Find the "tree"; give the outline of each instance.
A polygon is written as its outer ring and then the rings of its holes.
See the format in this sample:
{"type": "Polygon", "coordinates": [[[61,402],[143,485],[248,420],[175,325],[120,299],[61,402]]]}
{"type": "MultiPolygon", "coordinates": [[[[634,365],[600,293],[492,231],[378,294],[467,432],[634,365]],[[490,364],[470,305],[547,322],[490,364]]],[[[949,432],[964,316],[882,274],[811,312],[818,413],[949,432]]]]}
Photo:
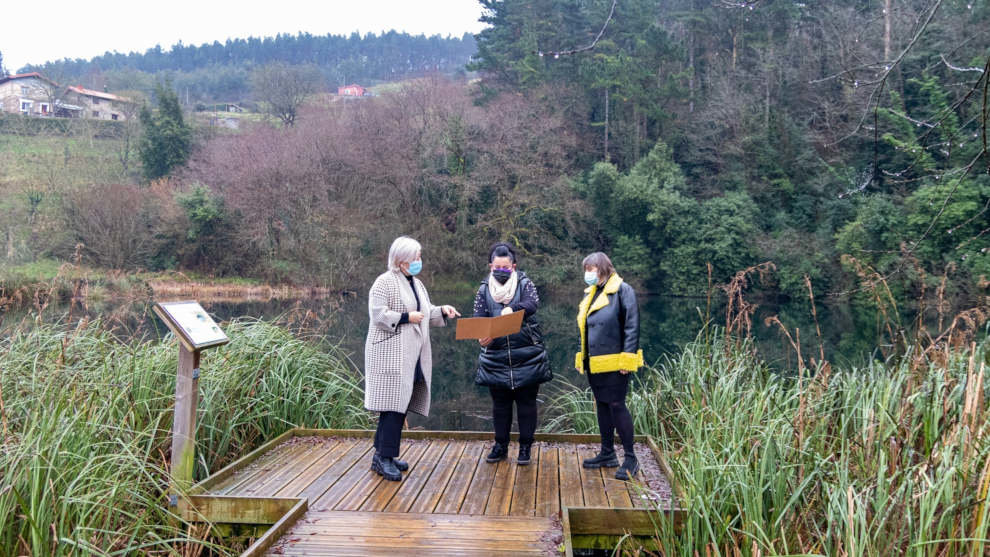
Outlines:
{"type": "Polygon", "coordinates": [[[298,110],[309,96],[319,91],[323,80],[319,71],[314,65],[292,66],[279,62],[275,62],[261,67],[253,73],[251,78],[252,90],[257,100],[265,103],[267,113],[278,118],[287,126],[293,126],[298,114],[298,110]]]}
{"type": "Polygon", "coordinates": [[[166,176],[175,168],[184,164],[190,155],[192,147],[192,132],[190,126],[185,123],[177,95],[169,84],[158,83],[155,91],[158,101],[158,110],[153,112],[147,105],[142,106],[140,118],[144,131],[139,147],[139,154],[143,164],[145,177],[150,180],[166,176]]]}
{"type": "Polygon", "coordinates": [[[0,77],[6,76],[8,73],[3,64],[3,56],[1,51],[0,54],[0,77]]]}

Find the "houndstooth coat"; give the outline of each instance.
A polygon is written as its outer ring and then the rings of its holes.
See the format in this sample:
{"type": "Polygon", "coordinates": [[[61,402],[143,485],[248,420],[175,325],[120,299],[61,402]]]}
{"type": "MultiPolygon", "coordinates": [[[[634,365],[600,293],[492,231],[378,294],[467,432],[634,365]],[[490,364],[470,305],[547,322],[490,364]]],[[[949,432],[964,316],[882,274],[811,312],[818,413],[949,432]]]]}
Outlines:
{"type": "Polygon", "coordinates": [[[398,324],[402,313],[416,311],[416,300],[408,281],[401,271],[388,271],[377,277],[369,292],[369,312],[370,320],[365,349],[365,408],[372,411],[415,412],[424,416],[429,415],[432,360],[429,326],[443,326],[445,322],[440,306],[432,306],[427,292],[421,281],[414,279],[420,302],[420,310],[426,317],[418,324],[398,324]],[[415,382],[415,367],[418,358],[426,384],[415,382]]]}

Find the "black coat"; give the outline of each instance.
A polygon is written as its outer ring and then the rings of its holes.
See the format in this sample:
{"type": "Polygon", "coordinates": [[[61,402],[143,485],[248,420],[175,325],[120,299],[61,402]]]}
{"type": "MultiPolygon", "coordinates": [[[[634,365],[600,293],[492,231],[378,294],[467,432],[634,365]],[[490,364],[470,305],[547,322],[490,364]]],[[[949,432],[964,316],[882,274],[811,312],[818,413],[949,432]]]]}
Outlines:
{"type": "MultiPolygon", "coordinates": [[[[518,271],[518,285],[512,301],[507,305],[517,311],[526,311],[520,332],[504,337],[497,338],[481,350],[475,382],[480,385],[510,389],[516,389],[552,380],[552,373],[543,341],[541,329],[534,315],[539,302],[534,285],[522,271],[518,271]]],[[[500,315],[502,310],[506,306],[494,301],[488,290],[487,278],[481,284],[475,299],[474,317],[492,317],[500,315]]]]}
{"type": "Polygon", "coordinates": [[[591,373],[597,373],[624,370],[634,371],[643,365],[643,356],[639,346],[639,321],[638,306],[634,289],[614,273],[605,286],[586,289],[587,295],[580,305],[578,318],[579,328],[586,337],[582,342],[582,351],[576,355],[575,366],[584,373],[588,361],[591,373]]]}

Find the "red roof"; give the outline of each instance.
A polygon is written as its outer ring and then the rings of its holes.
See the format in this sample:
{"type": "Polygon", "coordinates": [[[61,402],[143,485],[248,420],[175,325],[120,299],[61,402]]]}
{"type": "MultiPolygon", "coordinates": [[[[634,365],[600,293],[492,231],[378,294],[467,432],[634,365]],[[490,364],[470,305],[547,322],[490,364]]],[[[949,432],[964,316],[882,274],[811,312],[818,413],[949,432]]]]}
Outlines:
{"type": "Polygon", "coordinates": [[[113,100],[125,102],[131,102],[131,100],[127,98],[100,91],[92,90],[84,88],[81,86],[69,86],[68,90],[84,95],[102,98],[109,100],[113,100]]]}
{"type": "Polygon", "coordinates": [[[5,77],[0,77],[0,83],[11,81],[17,79],[33,78],[37,78],[52,84],[57,85],[56,83],[45,77],[38,72],[31,72],[29,73],[17,74],[9,75],[5,77]]]}

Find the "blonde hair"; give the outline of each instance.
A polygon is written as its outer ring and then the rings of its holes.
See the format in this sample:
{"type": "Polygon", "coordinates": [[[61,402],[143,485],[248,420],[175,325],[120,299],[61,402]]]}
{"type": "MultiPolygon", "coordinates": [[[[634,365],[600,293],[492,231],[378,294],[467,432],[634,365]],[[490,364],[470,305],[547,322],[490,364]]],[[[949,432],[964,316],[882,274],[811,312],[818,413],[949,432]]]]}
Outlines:
{"type": "Polygon", "coordinates": [[[399,271],[401,263],[411,262],[416,259],[417,253],[421,251],[421,246],[419,242],[409,237],[404,236],[400,236],[393,241],[390,248],[387,263],[389,271],[399,271]]]}
{"type": "Polygon", "coordinates": [[[598,273],[599,281],[604,281],[608,279],[615,270],[614,266],[608,256],[602,252],[595,252],[585,257],[582,263],[583,267],[596,267],[598,273]]]}

